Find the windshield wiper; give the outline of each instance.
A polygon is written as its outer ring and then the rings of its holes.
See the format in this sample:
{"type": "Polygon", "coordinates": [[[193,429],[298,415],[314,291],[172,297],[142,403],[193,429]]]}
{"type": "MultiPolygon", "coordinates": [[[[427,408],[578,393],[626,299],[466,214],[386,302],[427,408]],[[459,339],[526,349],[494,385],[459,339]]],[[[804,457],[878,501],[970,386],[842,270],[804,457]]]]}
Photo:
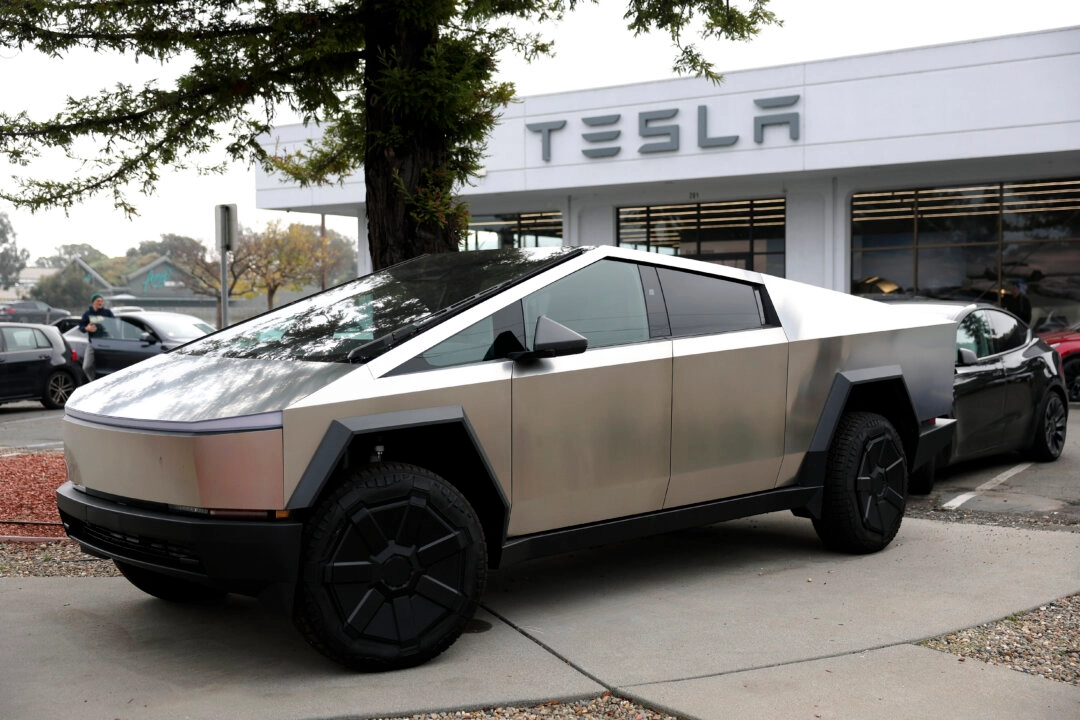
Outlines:
{"type": "Polygon", "coordinates": [[[349,351],[346,357],[350,363],[364,363],[383,353],[406,339],[415,335],[420,331],[420,325],[416,323],[410,323],[387,334],[363,344],[349,351]]]}

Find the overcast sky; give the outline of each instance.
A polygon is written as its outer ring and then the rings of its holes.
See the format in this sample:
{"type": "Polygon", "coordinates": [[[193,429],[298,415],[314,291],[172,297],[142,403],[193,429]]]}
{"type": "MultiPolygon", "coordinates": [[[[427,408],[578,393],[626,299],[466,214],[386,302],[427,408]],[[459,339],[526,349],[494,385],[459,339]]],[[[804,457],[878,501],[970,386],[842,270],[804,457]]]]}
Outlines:
{"type": "MultiPolygon", "coordinates": [[[[864,0],[773,0],[769,6],[784,22],[784,27],[770,27],[751,43],[713,43],[701,46],[720,72],[762,67],[1080,25],[1080,0],[907,0],[887,3],[864,0]]],[[[113,257],[145,240],[156,240],[164,233],[186,235],[214,244],[213,208],[216,204],[236,203],[241,225],[261,230],[269,221],[319,223],[319,215],[255,210],[254,172],[237,166],[224,176],[201,177],[189,172],[163,173],[155,196],[128,195],[139,208],[139,217],[127,220],[104,195],[70,210],[30,213],[0,201],[0,212],[6,212],[15,230],[19,246],[30,251],[31,259],[52,254],[59,245],[86,242],[113,257]]],[[[601,7],[585,6],[563,23],[546,30],[556,42],[557,57],[528,65],[509,57],[500,64],[505,79],[513,81],[522,96],[624,84],[675,77],[670,69],[675,53],[663,35],[632,37],[621,17],[627,2],[603,0],[601,7]]],[[[86,55],[53,62],[29,54],[0,50],[0,107],[9,114],[28,108],[37,119],[60,108],[66,95],[82,97],[120,80],[134,82],[168,73],[155,65],[86,55]]],[[[54,178],[64,167],[44,160],[16,171],[42,178],[54,178]]],[[[328,217],[328,226],[355,239],[356,219],[328,217]]],[[[0,185],[10,189],[13,171],[0,161],[0,185]]],[[[1080,93],[1075,79],[1062,78],[1063,88],[1080,93]]]]}

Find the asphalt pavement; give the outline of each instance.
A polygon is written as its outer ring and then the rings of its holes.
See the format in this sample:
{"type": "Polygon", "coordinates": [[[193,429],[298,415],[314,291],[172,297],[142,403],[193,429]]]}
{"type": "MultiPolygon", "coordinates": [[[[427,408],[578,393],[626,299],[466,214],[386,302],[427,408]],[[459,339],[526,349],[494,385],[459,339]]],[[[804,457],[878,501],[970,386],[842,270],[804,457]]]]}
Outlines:
{"type": "Polygon", "coordinates": [[[434,661],[412,670],[366,675],[347,673],[308,648],[287,621],[240,597],[217,608],[175,606],[146,596],[119,578],[0,578],[0,719],[38,720],[79,718],[284,720],[385,717],[583,698],[609,691],[684,718],[989,718],[1059,719],[1080,717],[1080,688],[917,646],[919,640],[998,619],[1080,591],[1080,534],[907,519],[887,550],[868,556],[843,556],[823,550],[808,521],[778,513],[520,564],[493,573],[479,615],[459,641],[434,661]]]}

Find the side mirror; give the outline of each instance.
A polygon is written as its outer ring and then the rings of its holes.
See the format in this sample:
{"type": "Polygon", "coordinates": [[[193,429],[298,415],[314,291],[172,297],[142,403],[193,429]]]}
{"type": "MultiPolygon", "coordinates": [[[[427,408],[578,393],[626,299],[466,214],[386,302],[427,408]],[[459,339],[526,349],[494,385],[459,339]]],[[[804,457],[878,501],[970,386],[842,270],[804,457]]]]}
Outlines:
{"type": "Polygon", "coordinates": [[[537,320],[534,336],[534,349],[530,351],[513,352],[508,354],[509,358],[516,361],[555,357],[582,353],[588,348],[588,341],[585,337],[541,314],[537,320]]]}
{"type": "Polygon", "coordinates": [[[978,360],[977,356],[974,351],[967,348],[958,348],[957,364],[964,366],[976,364],[978,360]]]}
{"type": "Polygon", "coordinates": [[[158,338],[153,333],[149,332],[142,332],[139,338],[141,343],[148,345],[154,343],[159,342],[158,338]]]}

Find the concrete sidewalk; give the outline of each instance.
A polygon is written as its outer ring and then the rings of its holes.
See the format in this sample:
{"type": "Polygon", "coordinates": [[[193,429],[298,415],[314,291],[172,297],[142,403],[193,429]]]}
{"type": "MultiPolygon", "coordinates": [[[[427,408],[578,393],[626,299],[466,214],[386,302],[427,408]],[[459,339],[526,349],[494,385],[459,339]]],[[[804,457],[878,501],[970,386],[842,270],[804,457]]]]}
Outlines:
{"type": "Polygon", "coordinates": [[[866,716],[1054,719],[1080,717],[1080,688],[918,647],[920,639],[997,619],[1080,591],[1080,534],[951,524],[907,518],[895,542],[881,554],[853,557],[823,551],[808,521],[781,513],[531,562],[493,573],[481,611],[464,636],[436,661],[412,670],[372,675],[346,673],[308,648],[287,621],[242,598],[231,598],[223,608],[182,608],[149,598],[120,578],[0,579],[0,718],[8,720],[64,718],[221,718],[272,720],[391,716],[587,697],[608,690],[685,718],[854,718],[866,716]]]}

